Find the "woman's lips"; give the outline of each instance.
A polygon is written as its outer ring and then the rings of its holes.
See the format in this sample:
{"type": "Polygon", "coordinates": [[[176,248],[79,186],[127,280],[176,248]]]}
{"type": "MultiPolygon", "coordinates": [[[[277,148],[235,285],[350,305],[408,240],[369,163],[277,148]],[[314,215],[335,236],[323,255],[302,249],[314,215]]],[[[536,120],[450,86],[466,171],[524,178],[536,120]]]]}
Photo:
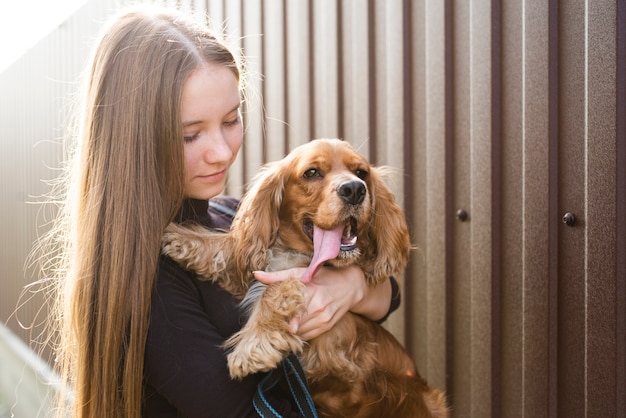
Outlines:
{"type": "Polygon", "coordinates": [[[202,175],[198,176],[200,178],[209,181],[213,182],[222,180],[226,175],[227,171],[228,170],[223,170],[218,172],[206,175],[202,175]]]}

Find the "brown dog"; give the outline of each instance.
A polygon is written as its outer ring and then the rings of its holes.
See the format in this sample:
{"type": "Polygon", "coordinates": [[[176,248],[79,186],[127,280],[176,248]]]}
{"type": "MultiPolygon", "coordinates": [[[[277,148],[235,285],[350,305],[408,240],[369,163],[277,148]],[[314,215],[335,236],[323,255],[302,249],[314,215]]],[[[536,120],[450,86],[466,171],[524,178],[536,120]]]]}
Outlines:
{"type": "Polygon", "coordinates": [[[205,228],[169,225],[163,239],[163,253],[206,279],[218,282],[222,287],[241,298],[249,290],[251,272],[257,270],[275,271],[298,266],[308,266],[304,276],[264,287],[264,292],[254,295],[248,323],[226,343],[232,350],[227,358],[232,378],[241,378],[252,373],[271,370],[290,352],[299,353],[320,417],[446,417],[448,412],[443,392],[429,388],[403,347],[389,332],[374,322],[349,312],[330,330],[306,344],[290,330],[289,321],[305,312],[304,282],[309,281],[321,265],[345,266],[355,264],[361,267],[369,284],[374,285],[404,271],[410,249],[410,240],[404,214],[381,177],[384,168],[372,166],[345,141],[324,139],[312,141],[295,149],[283,159],[265,166],[243,199],[228,233],[209,232],[205,228]]]}

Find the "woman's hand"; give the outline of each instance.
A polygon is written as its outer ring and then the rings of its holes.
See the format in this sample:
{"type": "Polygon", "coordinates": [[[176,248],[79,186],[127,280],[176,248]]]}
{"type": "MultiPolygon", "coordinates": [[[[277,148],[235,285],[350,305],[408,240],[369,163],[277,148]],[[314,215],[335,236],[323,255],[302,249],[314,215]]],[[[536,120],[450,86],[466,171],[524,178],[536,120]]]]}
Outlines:
{"type": "MultiPolygon", "coordinates": [[[[318,271],[311,282],[306,285],[307,292],[306,296],[307,312],[302,318],[294,318],[291,322],[292,329],[304,340],[309,340],[329,330],[349,311],[365,316],[373,320],[381,319],[389,309],[391,297],[391,286],[389,280],[372,288],[366,284],[363,272],[360,268],[353,266],[343,268],[323,267],[318,271]]],[[[254,272],[255,278],[263,283],[268,284],[294,277],[301,277],[306,268],[294,268],[271,273],[263,272],[254,272]]]]}

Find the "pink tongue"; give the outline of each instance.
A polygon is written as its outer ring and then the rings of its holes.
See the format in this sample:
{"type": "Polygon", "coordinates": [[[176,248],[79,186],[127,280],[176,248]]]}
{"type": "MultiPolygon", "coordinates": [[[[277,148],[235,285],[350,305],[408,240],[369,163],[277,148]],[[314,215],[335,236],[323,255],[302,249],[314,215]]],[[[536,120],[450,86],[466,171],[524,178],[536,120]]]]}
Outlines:
{"type": "Polygon", "coordinates": [[[336,258],[339,254],[342,237],[345,225],[340,223],[337,227],[332,230],[324,230],[315,226],[313,239],[314,243],[314,254],[311,262],[301,279],[305,284],[311,281],[313,276],[325,261],[336,258]]]}

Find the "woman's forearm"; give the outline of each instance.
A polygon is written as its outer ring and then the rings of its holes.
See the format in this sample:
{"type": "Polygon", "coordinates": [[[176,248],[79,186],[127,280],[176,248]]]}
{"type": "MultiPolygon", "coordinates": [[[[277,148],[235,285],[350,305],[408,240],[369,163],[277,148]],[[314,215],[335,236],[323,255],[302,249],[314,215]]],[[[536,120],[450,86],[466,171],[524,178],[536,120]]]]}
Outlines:
{"type": "Polygon", "coordinates": [[[383,282],[374,286],[365,286],[364,293],[362,299],[351,308],[350,311],[376,321],[384,317],[389,312],[392,295],[391,279],[388,279],[383,282]]]}

